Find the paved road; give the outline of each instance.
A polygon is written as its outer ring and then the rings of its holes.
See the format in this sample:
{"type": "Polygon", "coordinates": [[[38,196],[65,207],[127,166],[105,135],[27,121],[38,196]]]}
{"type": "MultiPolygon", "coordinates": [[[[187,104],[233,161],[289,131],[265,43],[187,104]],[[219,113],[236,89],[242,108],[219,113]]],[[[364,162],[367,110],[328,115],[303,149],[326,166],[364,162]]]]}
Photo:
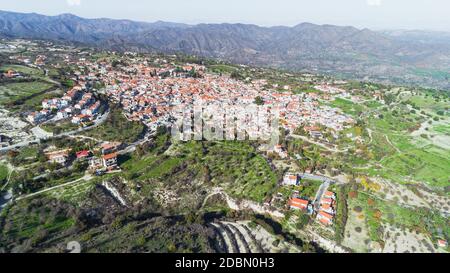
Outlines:
{"type": "Polygon", "coordinates": [[[138,140],[133,143],[129,144],[127,147],[117,153],[121,155],[129,153],[134,152],[137,146],[142,144],[148,141],[154,136],[156,135],[156,132],[149,132],[142,138],[138,140]]]}
{"type": "Polygon", "coordinates": [[[31,144],[41,142],[39,141],[52,138],[56,138],[66,136],[70,136],[75,135],[80,133],[94,128],[99,126],[104,123],[109,115],[110,111],[108,111],[93,122],[95,123],[91,126],[81,128],[72,131],[66,132],[56,135],[43,134],[40,130],[42,130],[39,126],[35,127],[36,128],[31,129],[35,134],[37,138],[35,140],[22,142],[12,145],[6,147],[0,148],[0,152],[5,152],[14,149],[23,147],[28,146],[31,144]]]}
{"type": "Polygon", "coordinates": [[[299,176],[303,179],[307,179],[321,181],[323,182],[320,186],[318,190],[314,199],[313,204],[315,211],[318,211],[320,207],[320,201],[324,193],[328,188],[331,185],[336,183],[336,181],[330,178],[324,176],[312,174],[305,173],[299,176]]]}
{"type": "Polygon", "coordinates": [[[327,182],[322,183],[317,192],[316,191],[316,195],[313,204],[315,211],[318,212],[320,208],[320,200],[321,200],[324,193],[328,188],[330,186],[330,182],[327,181],[327,182]]]}

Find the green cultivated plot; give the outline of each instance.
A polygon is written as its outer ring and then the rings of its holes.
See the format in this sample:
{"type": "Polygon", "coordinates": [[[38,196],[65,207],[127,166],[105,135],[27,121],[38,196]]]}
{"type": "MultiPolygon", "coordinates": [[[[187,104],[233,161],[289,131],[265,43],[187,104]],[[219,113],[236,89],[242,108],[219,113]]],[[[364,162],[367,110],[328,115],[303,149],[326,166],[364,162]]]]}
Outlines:
{"type": "Polygon", "coordinates": [[[362,105],[353,103],[354,102],[344,99],[340,98],[336,98],[333,102],[330,103],[330,106],[342,109],[344,113],[346,113],[355,116],[359,114],[363,111],[364,107],[362,105]]]}
{"type": "Polygon", "coordinates": [[[226,65],[212,65],[207,67],[213,71],[213,72],[222,73],[230,73],[237,70],[237,68],[232,66],[226,65]]]}
{"type": "Polygon", "coordinates": [[[433,129],[435,131],[446,135],[450,135],[450,125],[436,125],[438,126],[434,126],[433,129]]]}
{"type": "Polygon", "coordinates": [[[31,96],[42,92],[51,88],[53,84],[47,82],[41,81],[34,81],[30,82],[25,82],[11,83],[0,85],[0,104],[5,104],[13,102],[30,97],[31,96]]]}
{"type": "Polygon", "coordinates": [[[448,109],[450,105],[450,102],[448,98],[446,99],[440,98],[442,99],[438,99],[431,96],[417,95],[418,96],[413,96],[409,98],[409,101],[413,104],[419,107],[422,109],[428,110],[436,112],[442,110],[448,109]]]}
{"type": "Polygon", "coordinates": [[[63,188],[54,190],[47,193],[47,196],[72,203],[75,204],[84,200],[89,192],[93,189],[95,185],[94,183],[89,181],[90,182],[86,182],[67,186],[63,188]]]}
{"type": "Polygon", "coordinates": [[[32,76],[39,77],[44,75],[43,71],[42,71],[38,69],[20,65],[4,65],[0,67],[0,71],[5,72],[9,70],[13,70],[13,71],[21,73],[25,75],[26,76],[32,76]]]}

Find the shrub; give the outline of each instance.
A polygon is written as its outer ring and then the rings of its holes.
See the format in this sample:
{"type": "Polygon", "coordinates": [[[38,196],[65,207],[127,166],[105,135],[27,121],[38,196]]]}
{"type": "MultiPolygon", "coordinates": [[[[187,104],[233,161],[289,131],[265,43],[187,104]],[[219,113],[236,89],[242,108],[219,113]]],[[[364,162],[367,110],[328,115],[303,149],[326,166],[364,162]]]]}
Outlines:
{"type": "Polygon", "coordinates": [[[348,195],[351,199],[352,197],[352,199],[357,197],[358,196],[358,192],[354,191],[350,191],[348,195]]]}

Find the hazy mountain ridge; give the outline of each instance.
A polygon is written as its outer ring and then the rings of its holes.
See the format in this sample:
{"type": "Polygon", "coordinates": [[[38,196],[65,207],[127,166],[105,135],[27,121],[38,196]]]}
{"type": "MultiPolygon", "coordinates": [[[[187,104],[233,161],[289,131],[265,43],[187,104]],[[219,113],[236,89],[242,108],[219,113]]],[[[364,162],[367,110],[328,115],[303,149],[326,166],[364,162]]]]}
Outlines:
{"type": "Polygon", "coordinates": [[[98,19],[86,19],[70,14],[55,16],[47,16],[35,14],[25,14],[0,11],[0,36],[15,38],[35,38],[78,42],[116,50],[131,50],[178,52],[222,59],[239,63],[273,66],[281,68],[315,70],[358,78],[369,78],[373,80],[413,83],[450,89],[449,83],[425,74],[413,74],[416,68],[450,73],[450,39],[441,38],[429,39],[431,34],[421,35],[414,33],[389,31],[379,32],[347,26],[319,25],[303,23],[293,27],[263,27],[245,24],[207,24],[191,25],[163,22],[149,23],[126,20],[98,19]]]}

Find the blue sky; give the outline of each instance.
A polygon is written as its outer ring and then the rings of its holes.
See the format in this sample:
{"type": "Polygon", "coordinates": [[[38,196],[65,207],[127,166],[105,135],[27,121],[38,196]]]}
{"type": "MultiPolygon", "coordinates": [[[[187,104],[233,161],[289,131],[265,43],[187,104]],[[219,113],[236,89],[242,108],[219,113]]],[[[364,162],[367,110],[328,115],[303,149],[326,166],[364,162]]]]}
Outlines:
{"type": "Polygon", "coordinates": [[[199,23],[250,23],[267,26],[280,25],[295,25],[302,22],[309,22],[321,24],[352,25],[358,27],[367,27],[373,29],[422,29],[450,31],[450,0],[226,0],[129,0],[125,1],[121,0],[18,0],[6,1],[2,0],[0,4],[0,10],[24,12],[34,12],[49,15],[55,15],[63,13],[72,13],[83,17],[92,18],[104,17],[120,19],[128,19],[151,22],[159,20],[194,24],[199,23]]]}

